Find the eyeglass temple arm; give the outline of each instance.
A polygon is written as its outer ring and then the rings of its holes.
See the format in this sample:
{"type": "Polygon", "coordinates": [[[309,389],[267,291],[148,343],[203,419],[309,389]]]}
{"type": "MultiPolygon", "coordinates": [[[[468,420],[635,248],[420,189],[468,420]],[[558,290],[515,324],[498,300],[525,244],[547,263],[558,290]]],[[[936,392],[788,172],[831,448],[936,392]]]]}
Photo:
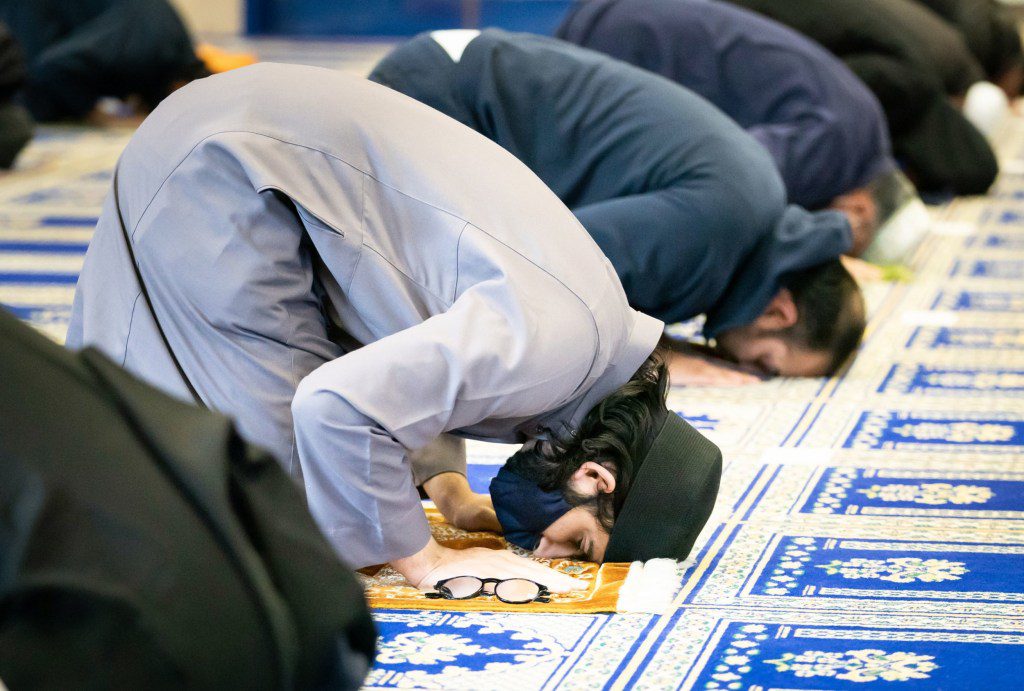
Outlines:
{"type": "Polygon", "coordinates": [[[444,583],[446,581],[451,579],[445,579],[445,581],[440,581],[435,584],[435,591],[423,593],[427,599],[454,599],[453,595],[449,589],[444,583]]]}

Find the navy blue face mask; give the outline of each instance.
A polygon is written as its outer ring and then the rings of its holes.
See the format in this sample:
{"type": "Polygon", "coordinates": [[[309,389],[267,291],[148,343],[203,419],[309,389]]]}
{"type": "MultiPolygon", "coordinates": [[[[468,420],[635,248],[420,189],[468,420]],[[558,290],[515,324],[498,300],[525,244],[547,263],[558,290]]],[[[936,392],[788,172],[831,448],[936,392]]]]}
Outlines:
{"type": "Polygon", "coordinates": [[[489,490],[497,517],[504,530],[504,536],[507,541],[522,548],[532,550],[537,547],[542,532],[572,508],[567,502],[560,491],[544,491],[533,482],[510,470],[507,465],[502,467],[490,483],[489,490]]]}

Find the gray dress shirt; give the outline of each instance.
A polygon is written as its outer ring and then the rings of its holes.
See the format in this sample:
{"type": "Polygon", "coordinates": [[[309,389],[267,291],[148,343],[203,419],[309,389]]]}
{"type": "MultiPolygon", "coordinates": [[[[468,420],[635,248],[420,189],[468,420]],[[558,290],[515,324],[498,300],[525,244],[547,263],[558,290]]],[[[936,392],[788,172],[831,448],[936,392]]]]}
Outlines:
{"type": "Polygon", "coordinates": [[[424,547],[429,534],[409,469],[409,450],[422,448],[444,432],[508,442],[570,432],[592,406],[626,381],[655,348],[663,323],[631,309],[612,267],[569,210],[522,163],[493,143],[447,117],[386,88],[331,71],[309,67],[262,64],[195,82],[171,96],[148,118],[127,148],[83,269],[68,345],[96,344],[146,379],[181,396],[187,392],[155,328],[157,319],[190,381],[206,404],[235,416],[244,435],[271,447],[304,482],[311,511],[342,557],[355,568],[408,556],[424,547]],[[154,310],[147,310],[126,251],[121,224],[127,228],[154,310]]]}

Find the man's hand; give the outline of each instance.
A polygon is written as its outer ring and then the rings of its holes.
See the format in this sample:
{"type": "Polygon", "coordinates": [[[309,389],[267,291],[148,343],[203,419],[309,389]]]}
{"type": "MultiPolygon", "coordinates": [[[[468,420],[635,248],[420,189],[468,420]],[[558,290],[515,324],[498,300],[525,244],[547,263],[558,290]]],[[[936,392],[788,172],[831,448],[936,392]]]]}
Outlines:
{"type": "Polygon", "coordinates": [[[502,532],[502,528],[497,519],[490,496],[473,492],[465,476],[456,472],[445,472],[434,476],[423,483],[423,488],[448,522],[458,528],[469,531],[479,531],[502,532]]]}
{"type": "Polygon", "coordinates": [[[553,592],[560,593],[586,588],[586,583],[551,569],[529,559],[519,556],[508,550],[499,550],[483,548],[471,548],[459,550],[442,547],[432,537],[423,550],[409,557],[393,561],[391,565],[420,590],[431,590],[438,581],[452,577],[467,575],[483,578],[524,578],[540,583],[553,592]]]}
{"type": "Polygon", "coordinates": [[[702,356],[673,351],[669,355],[668,365],[671,385],[696,386],[741,386],[760,382],[762,379],[756,375],[742,370],[726,361],[702,356]]]}

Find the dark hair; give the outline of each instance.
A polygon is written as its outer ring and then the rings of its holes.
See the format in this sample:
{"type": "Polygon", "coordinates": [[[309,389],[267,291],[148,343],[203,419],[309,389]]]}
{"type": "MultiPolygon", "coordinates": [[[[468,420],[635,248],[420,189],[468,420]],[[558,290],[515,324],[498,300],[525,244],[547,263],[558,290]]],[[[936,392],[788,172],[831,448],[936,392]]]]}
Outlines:
{"type": "Polygon", "coordinates": [[[652,354],[629,380],[590,410],[578,428],[563,439],[540,442],[525,446],[507,461],[509,469],[535,482],[545,491],[561,490],[569,505],[585,507],[596,516],[604,529],[610,532],[628,494],[640,464],[650,448],[668,413],[666,402],[669,381],[666,363],[659,348],[652,354]],[[613,492],[592,497],[576,493],[568,486],[573,474],[587,461],[599,462],[615,474],[616,486],[613,492]]]}
{"type": "Polygon", "coordinates": [[[902,174],[897,168],[878,175],[868,183],[866,187],[876,206],[876,233],[881,224],[896,212],[903,198],[904,187],[902,174]]]}
{"type": "Polygon", "coordinates": [[[856,282],[838,259],[805,270],[788,274],[782,278],[782,284],[791,292],[799,315],[797,324],[787,329],[787,335],[800,346],[816,352],[826,352],[831,354],[828,375],[834,374],[857,348],[863,336],[866,325],[865,310],[862,294],[856,282]]]}

